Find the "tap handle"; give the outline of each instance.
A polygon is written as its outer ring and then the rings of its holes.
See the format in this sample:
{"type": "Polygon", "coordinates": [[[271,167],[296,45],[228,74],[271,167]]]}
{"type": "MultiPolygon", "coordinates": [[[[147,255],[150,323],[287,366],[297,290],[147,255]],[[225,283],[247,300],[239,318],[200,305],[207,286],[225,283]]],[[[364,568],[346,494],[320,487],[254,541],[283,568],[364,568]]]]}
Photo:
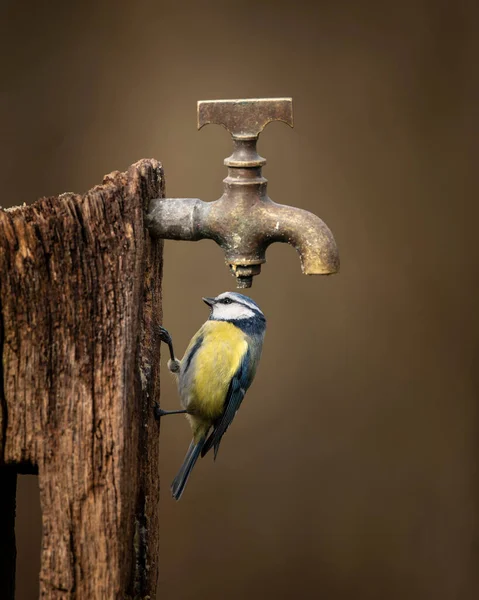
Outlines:
{"type": "Polygon", "coordinates": [[[198,130],[208,123],[221,125],[230,132],[233,138],[239,140],[256,139],[267,124],[273,121],[282,121],[293,128],[292,98],[259,98],[253,99],[211,100],[197,101],[198,130]]]}

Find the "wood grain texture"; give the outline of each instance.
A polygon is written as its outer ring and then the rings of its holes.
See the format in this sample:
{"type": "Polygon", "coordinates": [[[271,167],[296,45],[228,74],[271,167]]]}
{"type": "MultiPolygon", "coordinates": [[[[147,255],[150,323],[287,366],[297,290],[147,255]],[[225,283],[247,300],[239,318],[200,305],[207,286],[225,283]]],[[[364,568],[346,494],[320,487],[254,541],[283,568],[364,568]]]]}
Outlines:
{"type": "Polygon", "coordinates": [[[3,370],[0,387],[0,464],[15,466],[18,471],[38,470],[43,524],[40,594],[44,598],[100,599],[155,597],[158,568],[158,455],[159,429],[150,406],[159,399],[159,340],[156,333],[161,316],[162,242],[150,239],[143,221],[150,199],[164,195],[162,166],[155,160],[141,160],[124,173],[116,172],[106,176],[103,183],[82,196],[69,193],[58,197],[41,199],[32,205],[0,212],[0,339],[3,370]]]}

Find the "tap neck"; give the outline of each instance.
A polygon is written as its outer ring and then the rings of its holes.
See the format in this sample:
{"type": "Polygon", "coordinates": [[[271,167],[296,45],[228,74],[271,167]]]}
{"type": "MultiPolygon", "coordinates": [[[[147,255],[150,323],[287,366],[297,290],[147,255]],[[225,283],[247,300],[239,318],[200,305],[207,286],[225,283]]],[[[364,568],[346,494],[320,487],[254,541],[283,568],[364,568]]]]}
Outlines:
{"type": "Polygon", "coordinates": [[[237,137],[233,137],[233,151],[232,155],[224,160],[224,164],[228,167],[235,168],[250,168],[261,167],[265,165],[267,161],[257,153],[256,145],[259,137],[255,137],[247,137],[243,138],[237,137]]]}
{"type": "Polygon", "coordinates": [[[237,194],[243,195],[243,186],[249,186],[249,193],[255,195],[259,198],[266,196],[267,179],[262,176],[262,167],[268,162],[257,153],[256,148],[258,137],[243,138],[233,137],[233,151],[232,155],[224,160],[224,164],[228,167],[228,176],[224,179],[225,189],[225,193],[230,197],[237,194]]]}

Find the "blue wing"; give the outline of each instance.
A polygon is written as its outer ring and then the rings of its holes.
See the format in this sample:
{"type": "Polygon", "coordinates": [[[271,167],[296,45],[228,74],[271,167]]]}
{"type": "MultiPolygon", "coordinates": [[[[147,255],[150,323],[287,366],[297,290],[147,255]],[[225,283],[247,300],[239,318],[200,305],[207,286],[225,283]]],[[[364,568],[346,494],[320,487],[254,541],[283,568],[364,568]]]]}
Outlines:
{"type": "Polygon", "coordinates": [[[240,406],[246,392],[250,384],[250,354],[248,349],[236,373],[232,379],[226,396],[224,409],[221,417],[214,423],[212,432],[206,441],[202,449],[201,456],[203,457],[214,445],[214,459],[216,459],[222,437],[232,422],[236,413],[240,406]]]}

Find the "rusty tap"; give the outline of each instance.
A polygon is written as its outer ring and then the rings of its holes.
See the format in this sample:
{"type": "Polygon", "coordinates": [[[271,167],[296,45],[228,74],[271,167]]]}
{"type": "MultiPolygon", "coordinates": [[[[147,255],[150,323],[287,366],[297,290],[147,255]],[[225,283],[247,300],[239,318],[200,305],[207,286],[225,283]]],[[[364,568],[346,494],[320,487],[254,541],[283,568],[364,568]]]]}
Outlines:
{"type": "Polygon", "coordinates": [[[275,203],[267,196],[267,180],[262,175],[262,168],[267,162],[256,151],[258,136],[270,121],[282,121],[293,127],[292,98],[267,99],[212,100],[197,102],[198,129],[209,123],[223,125],[233,137],[233,154],[223,161],[228,168],[228,174],[224,181],[224,194],[215,202],[204,202],[196,198],[155,199],[151,201],[148,217],[148,225],[153,234],[165,239],[196,241],[202,239],[213,239],[224,249],[226,261],[236,278],[238,288],[251,288],[253,276],[259,275],[267,247],[274,242],[285,242],[291,244],[299,252],[303,274],[332,274],[339,270],[338,250],[332,233],[322,220],[310,212],[297,208],[275,203]]]}

